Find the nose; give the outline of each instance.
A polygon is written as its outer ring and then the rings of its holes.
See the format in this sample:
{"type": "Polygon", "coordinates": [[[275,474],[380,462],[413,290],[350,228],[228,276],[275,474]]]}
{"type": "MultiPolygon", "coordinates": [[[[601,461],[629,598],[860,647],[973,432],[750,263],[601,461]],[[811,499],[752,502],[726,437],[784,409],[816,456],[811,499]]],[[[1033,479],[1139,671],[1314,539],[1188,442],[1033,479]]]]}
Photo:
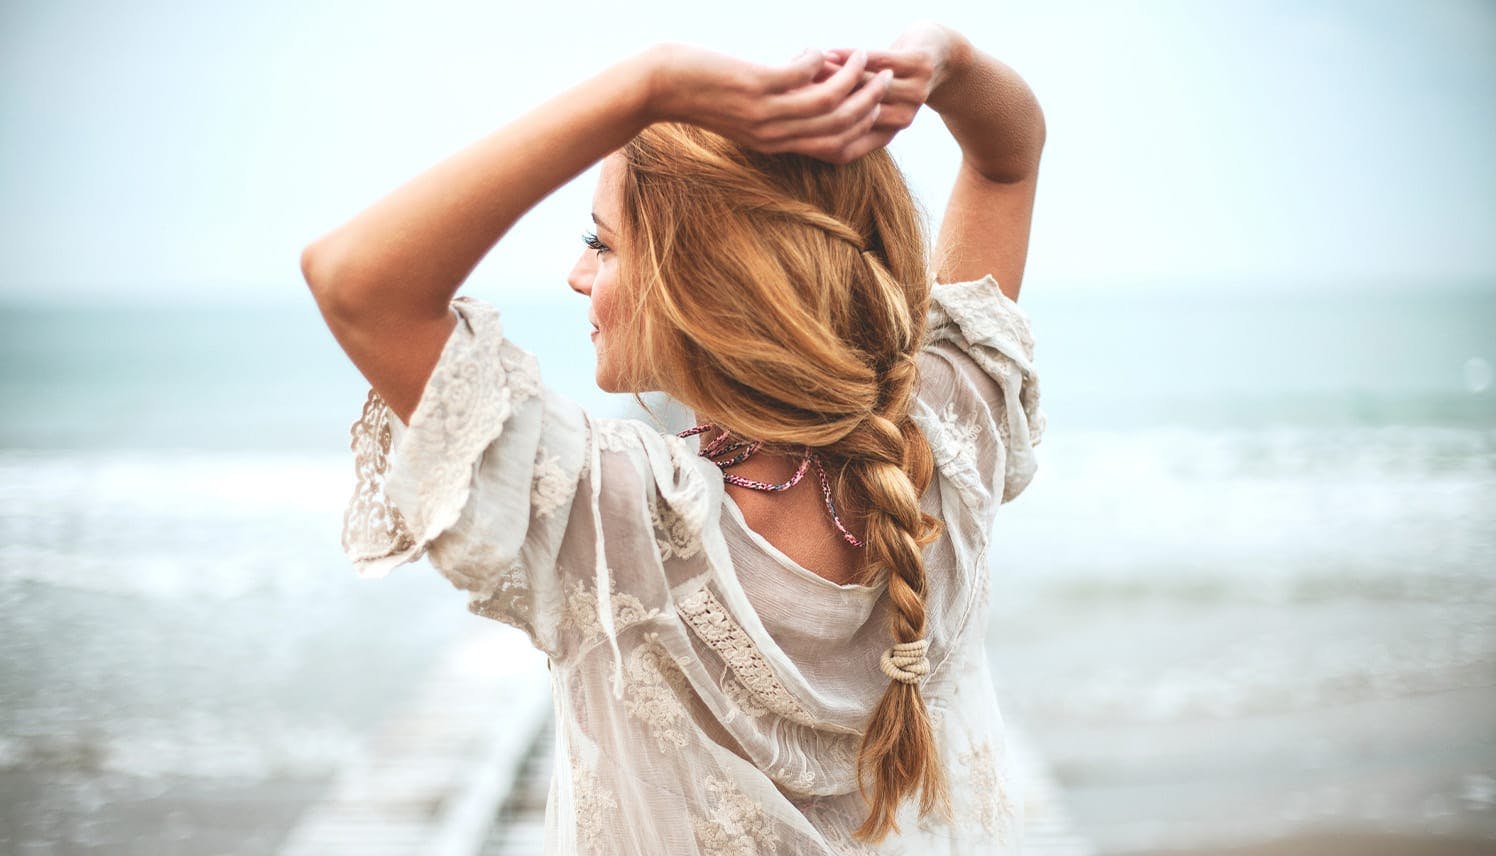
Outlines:
{"type": "Polygon", "coordinates": [[[586,250],[580,256],[567,278],[568,285],[579,294],[590,296],[595,270],[595,254],[590,250],[586,250]]]}

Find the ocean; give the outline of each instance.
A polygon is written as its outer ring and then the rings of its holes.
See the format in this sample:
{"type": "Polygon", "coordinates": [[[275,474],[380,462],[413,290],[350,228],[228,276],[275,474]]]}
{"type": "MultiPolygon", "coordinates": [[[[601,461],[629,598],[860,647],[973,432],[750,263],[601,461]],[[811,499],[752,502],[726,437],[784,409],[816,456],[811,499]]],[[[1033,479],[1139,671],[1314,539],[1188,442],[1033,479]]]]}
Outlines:
{"type": "MultiPolygon", "coordinates": [[[[1020,300],[1033,319],[1047,430],[1034,483],[998,514],[992,557],[994,614],[988,640],[1003,704],[1049,757],[1077,823],[1103,853],[1211,850],[1324,831],[1454,837],[1496,844],[1496,404],[1496,283],[1407,283],[1356,288],[1061,290],[1033,277],[1020,300]]],[[[205,302],[11,301],[0,306],[0,598],[6,618],[0,629],[0,853],[267,853],[378,721],[396,711],[424,671],[477,619],[423,561],[376,582],[358,579],[338,547],[342,509],[354,486],[348,435],[368,388],[306,302],[216,307],[205,302]]],[[[596,392],[584,305],[490,299],[481,288],[464,289],[501,307],[511,339],[537,354],[545,380],[601,414],[631,415],[632,398],[596,392]]]]}

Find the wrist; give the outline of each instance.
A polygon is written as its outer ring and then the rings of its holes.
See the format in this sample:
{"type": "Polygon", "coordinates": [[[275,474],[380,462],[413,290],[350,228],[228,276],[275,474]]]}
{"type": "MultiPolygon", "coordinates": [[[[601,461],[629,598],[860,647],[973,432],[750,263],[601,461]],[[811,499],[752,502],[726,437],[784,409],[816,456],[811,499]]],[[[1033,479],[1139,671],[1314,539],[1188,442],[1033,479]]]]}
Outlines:
{"type": "Polygon", "coordinates": [[[636,132],[657,120],[654,115],[656,110],[658,66],[652,47],[621,58],[597,73],[585,86],[590,87],[589,94],[603,95],[610,101],[615,116],[626,121],[636,132]]]}
{"type": "Polygon", "coordinates": [[[671,67],[675,43],[661,42],[650,46],[631,58],[638,76],[640,93],[639,114],[642,124],[646,126],[653,123],[677,120],[672,103],[672,90],[671,67]]]}

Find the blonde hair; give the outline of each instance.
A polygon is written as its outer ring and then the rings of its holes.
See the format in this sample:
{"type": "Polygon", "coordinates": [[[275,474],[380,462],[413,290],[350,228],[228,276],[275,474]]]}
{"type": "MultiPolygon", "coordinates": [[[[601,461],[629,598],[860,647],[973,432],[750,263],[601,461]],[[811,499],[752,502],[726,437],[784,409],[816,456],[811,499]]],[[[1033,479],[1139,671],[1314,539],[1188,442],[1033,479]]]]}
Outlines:
{"type": "MultiPolygon", "coordinates": [[[[893,642],[912,642],[926,635],[924,547],[940,535],[941,522],[918,507],[933,474],[932,450],[908,414],[932,281],[925,219],[892,155],[882,148],[841,166],[797,154],[760,154],[697,126],[658,122],[635,137],[621,150],[623,229],[630,252],[620,257],[622,288],[633,297],[637,381],[649,383],[736,436],[763,441],[765,450],[787,452],[806,444],[822,455],[839,509],[849,508],[843,497],[861,499],[865,561],[857,580],[870,585],[887,573],[893,642]]],[[[892,830],[901,801],[919,790],[921,818],[937,808],[951,816],[946,780],[934,742],[933,726],[918,684],[892,680],[870,718],[857,760],[857,776],[870,813],[853,837],[879,842],[892,830]]]]}

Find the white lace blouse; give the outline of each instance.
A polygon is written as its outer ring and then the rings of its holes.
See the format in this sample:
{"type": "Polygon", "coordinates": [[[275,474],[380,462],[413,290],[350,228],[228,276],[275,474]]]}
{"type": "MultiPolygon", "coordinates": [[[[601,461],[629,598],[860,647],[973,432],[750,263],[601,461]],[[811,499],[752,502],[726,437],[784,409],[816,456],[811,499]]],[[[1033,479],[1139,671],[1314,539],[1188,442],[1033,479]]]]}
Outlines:
{"type": "Polygon", "coordinates": [[[713,462],[698,456],[699,438],[683,439],[637,420],[596,418],[542,383],[535,358],[504,337],[498,311],[469,295],[450,302],[459,319],[406,427],[372,389],[352,433],[359,482],[343,523],[342,547],[362,577],[380,577],[429,553],[430,564],[469,596],[469,611],[520,628],[550,659],[556,720],[556,764],[546,816],[546,854],[975,854],[1019,852],[1023,805],[1004,748],[1004,731],[983,645],[988,611],[987,540],[997,508],[1030,484],[1043,427],[1029,318],[991,278],[935,285],[913,414],[932,444],[938,473],[921,506],[946,522],[945,534],[925,549],[930,674],[921,683],[951,786],[954,817],[918,820],[915,800],[905,801],[896,832],[873,848],[849,836],[867,815],[854,772],[865,721],[889,684],[879,657],[890,644],[885,585],[834,584],[796,563],[747,526],[713,462]]]}

